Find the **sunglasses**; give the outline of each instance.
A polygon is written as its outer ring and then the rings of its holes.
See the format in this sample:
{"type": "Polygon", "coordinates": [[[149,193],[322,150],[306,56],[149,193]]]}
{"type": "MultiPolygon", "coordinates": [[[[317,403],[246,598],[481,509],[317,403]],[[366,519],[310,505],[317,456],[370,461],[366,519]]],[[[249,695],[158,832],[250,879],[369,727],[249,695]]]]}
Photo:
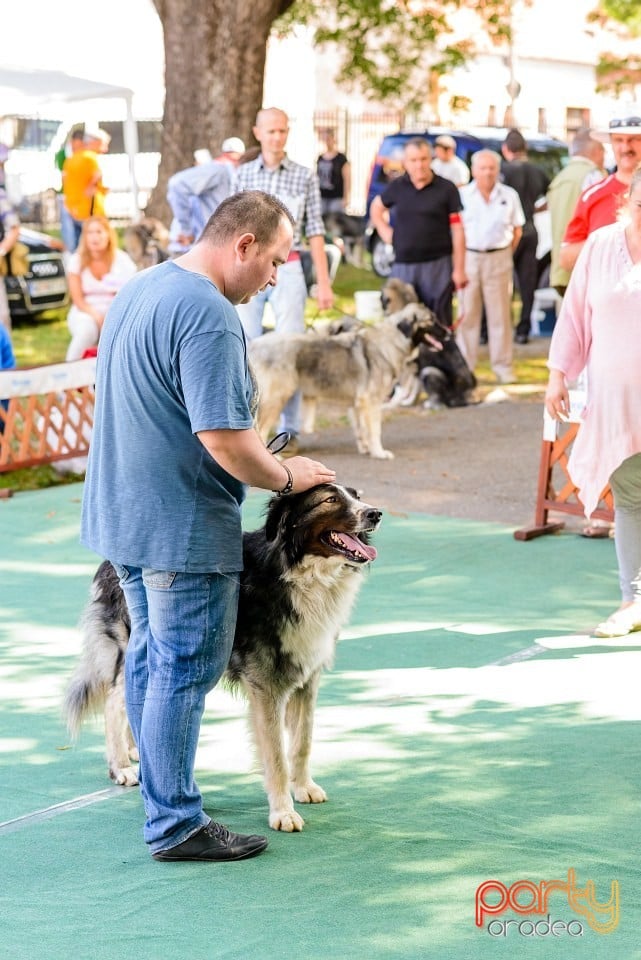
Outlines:
{"type": "Polygon", "coordinates": [[[641,117],[635,116],[624,118],[614,119],[609,122],[609,128],[614,129],[624,127],[637,127],[641,126],[641,117]]]}
{"type": "Polygon", "coordinates": [[[291,438],[290,432],[280,432],[266,445],[268,450],[273,454],[276,454],[280,452],[286,447],[291,438]]]}

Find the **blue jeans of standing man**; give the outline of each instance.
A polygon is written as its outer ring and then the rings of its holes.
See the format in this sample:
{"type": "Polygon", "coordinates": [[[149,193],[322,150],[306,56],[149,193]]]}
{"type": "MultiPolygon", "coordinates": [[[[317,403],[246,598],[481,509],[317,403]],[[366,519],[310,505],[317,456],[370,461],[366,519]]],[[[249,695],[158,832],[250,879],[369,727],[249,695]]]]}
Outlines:
{"type": "Polygon", "coordinates": [[[64,206],[62,201],[60,211],[61,237],[66,250],[73,253],[77,249],[82,231],[83,221],[75,220],[64,206]]]}
{"type": "Polygon", "coordinates": [[[127,715],[140,756],[140,787],[146,814],[144,837],[152,853],[172,848],[196,832],[211,820],[203,811],[201,795],[194,779],[195,758],[206,694],[216,685],[227,665],[231,653],[236,622],[239,590],[239,574],[203,574],[167,572],[115,564],[131,619],[131,634],[125,662],[127,715]]]}
{"type": "MultiPolygon", "coordinates": [[[[278,268],[276,287],[268,287],[245,304],[240,304],[236,308],[247,337],[253,339],[263,334],[263,314],[268,301],[274,313],[276,331],[280,333],[300,333],[305,331],[305,321],[304,314],[307,292],[302,266],[299,259],[284,264],[278,268]]],[[[283,410],[280,428],[295,435],[299,432],[301,423],[301,396],[298,391],[289,401],[283,410]]]]}

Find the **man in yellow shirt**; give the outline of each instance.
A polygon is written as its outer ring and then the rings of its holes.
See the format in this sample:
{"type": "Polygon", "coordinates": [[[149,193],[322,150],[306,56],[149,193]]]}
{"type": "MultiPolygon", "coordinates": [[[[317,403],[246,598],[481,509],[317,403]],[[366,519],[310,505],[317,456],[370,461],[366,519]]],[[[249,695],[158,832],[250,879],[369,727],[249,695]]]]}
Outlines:
{"type": "Polygon", "coordinates": [[[84,220],[93,215],[104,215],[104,197],[107,191],[102,182],[102,174],[98,160],[98,154],[104,152],[108,147],[109,137],[104,131],[93,131],[85,129],[83,141],[84,148],[74,153],[65,160],[62,169],[62,182],[63,202],[73,228],[68,230],[69,236],[65,238],[65,245],[71,253],[77,248],[84,220]]]}

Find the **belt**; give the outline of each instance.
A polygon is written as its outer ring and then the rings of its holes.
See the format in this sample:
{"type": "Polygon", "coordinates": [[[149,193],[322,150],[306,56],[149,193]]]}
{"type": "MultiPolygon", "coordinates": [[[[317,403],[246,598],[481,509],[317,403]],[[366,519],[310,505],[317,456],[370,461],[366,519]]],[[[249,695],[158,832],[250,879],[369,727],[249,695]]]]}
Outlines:
{"type": "Polygon", "coordinates": [[[466,248],[466,250],[470,252],[481,253],[490,253],[497,252],[508,249],[508,246],[497,248],[493,248],[482,250],[474,248],[466,248]]]}
{"type": "Polygon", "coordinates": [[[300,259],[300,253],[297,251],[291,251],[288,257],[286,262],[290,262],[299,261],[300,259]]]}

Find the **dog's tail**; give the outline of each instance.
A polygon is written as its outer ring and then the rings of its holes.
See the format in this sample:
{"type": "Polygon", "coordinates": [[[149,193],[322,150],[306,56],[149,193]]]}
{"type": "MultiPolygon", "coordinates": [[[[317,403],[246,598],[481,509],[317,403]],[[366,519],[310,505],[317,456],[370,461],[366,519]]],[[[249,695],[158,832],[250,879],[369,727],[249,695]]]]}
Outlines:
{"type": "Polygon", "coordinates": [[[104,703],[106,694],[104,687],[97,688],[92,682],[92,678],[83,670],[78,669],[74,675],[66,691],[63,703],[63,715],[70,734],[74,740],[78,737],[82,725],[87,716],[99,712],[104,703]]]}
{"type": "Polygon", "coordinates": [[[82,725],[89,715],[97,715],[104,711],[105,702],[110,688],[115,685],[124,667],[124,659],[128,638],[128,626],[121,621],[107,622],[101,616],[104,612],[99,601],[94,598],[87,606],[82,617],[83,647],[81,657],[68,685],[63,702],[63,716],[71,736],[76,739],[82,725]]]}

